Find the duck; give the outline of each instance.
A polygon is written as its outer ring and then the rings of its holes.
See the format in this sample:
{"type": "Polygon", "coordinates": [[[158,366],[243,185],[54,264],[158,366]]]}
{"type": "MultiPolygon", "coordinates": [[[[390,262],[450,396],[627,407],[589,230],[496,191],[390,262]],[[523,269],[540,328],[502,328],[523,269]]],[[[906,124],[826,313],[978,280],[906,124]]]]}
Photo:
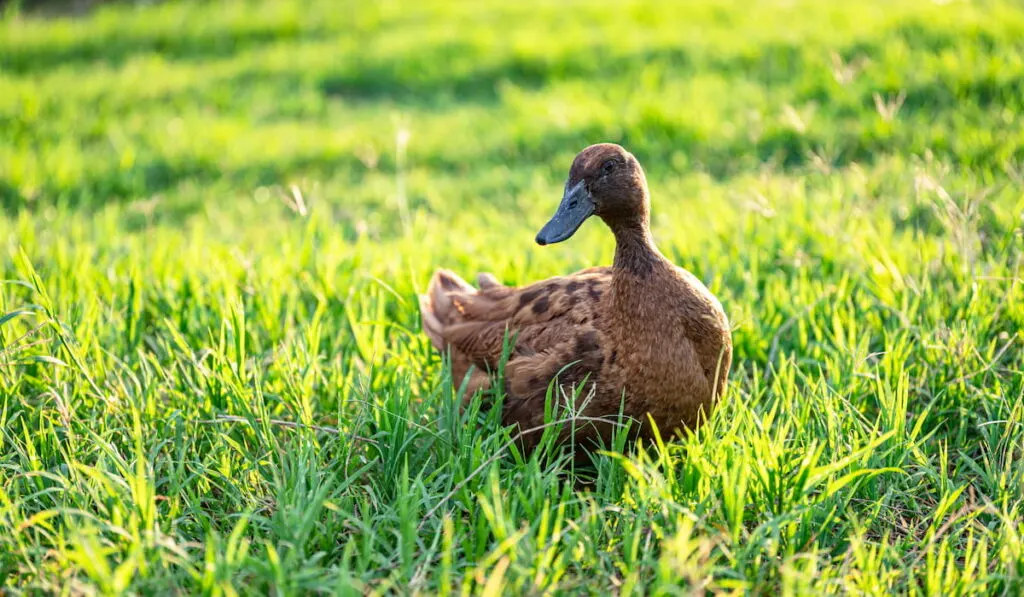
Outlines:
{"type": "Polygon", "coordinates": [[[721,303],[696,276],[668,260],[655,245],[650,228],[650,195],[644,170],[636,158],[619,144],[598,143],[581,150],[572,161],[557,210],[536,236],[536,244],[543,246],[566,241],[592,216],[602,220],[616,240],[612,265],[599,266],[521,286],[503,285],[493,274],[478,274],[476,288],[448,269],[437,269],[420,299],[422,328],[434,348],[450,359],[451,372],[467,401],[474,393],[495,390],[496,381],[502,380],[501,423],[519,427],[521,446],[528,453],[539,443],[552,390],[571,403],[575,417],[584,423],[558,436],[561,443],[571,438],[578,446],[608,446],[621,421],[627,419],[630,439],[678,438],[705,422],[724,392],[732,360],[731,327],[721,303]]]}

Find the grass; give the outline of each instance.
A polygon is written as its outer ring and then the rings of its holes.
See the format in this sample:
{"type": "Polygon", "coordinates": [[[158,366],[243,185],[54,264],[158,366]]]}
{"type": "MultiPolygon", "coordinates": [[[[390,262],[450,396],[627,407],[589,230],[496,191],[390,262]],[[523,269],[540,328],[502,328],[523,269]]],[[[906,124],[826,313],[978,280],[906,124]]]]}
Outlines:
{"type": "Polygon", "coordinates": [[[608,3],[228,2],[117,3],[71,17],[6,8],[0,27],[0,463],[0,571],[5,593],[407,594],[1019,594],[1024,588],[1024,240],[1024,10],[1014,1],[608,3]],[[734,325],[735,363],[727,395],[706,426],[689,438],[641,452],[620,449],[595,457],[596,482],[580,490],[567,463],[519,455],[493,414],[457,410],[457,386],[420,331],[415,296],[438,265],[521,283],[611,261],[612,239],[593,222],[568,243],[540,249],[531,240],[555,206],[572,156],[584,145],[620,141],[644,163],[653,191],[655,236],[665,253],[703,279],[722,301],[734,325]]]}

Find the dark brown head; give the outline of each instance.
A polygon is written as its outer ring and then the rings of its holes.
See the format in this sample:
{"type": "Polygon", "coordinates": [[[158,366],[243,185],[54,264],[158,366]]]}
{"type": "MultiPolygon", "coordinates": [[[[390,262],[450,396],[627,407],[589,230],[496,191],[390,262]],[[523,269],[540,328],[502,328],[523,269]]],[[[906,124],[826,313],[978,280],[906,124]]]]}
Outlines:
{"type": "Polygon", "coordinates": [[[577,155],[570,169],[563,196],[556,213],[537,235],[536,240],[540,245],[556,243],[570,238],[588,217],[596,214],[613,228],[624,225],[645,225],[648,220],[649,200],[644,172],[635,157],[619,145],[608,143],[590,145],[577,155]]]}

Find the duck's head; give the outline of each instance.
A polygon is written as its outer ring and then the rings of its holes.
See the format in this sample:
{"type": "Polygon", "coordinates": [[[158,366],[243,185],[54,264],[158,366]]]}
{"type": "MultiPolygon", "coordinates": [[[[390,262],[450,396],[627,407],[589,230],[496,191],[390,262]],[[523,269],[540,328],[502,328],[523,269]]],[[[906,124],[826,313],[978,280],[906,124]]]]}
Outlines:
{"type": "Polygon", "coordinates": [[[542,246],[563,241],[571,237],[588,217],[596,214],[614,229],[624,225],[645,225],[648,219],[649,203],[646,180],[643,170],[635,157],[619,145],[608,143],[602,143],[589,146],[577,155],[571,166],[561,202],[555,214],[537,235],[536,242],[542,246]]]}

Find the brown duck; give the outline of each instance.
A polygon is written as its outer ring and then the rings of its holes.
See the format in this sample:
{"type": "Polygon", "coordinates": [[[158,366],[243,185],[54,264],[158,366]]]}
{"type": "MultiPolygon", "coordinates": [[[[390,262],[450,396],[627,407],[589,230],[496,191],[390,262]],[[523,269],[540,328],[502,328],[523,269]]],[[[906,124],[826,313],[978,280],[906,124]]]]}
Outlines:
{"type": "MultiPolygon", "coordinates": [[[[620,412],[635,420],[633,427],[640,437],[650,438],[649,414],[663,436],[697,427],[722,394],[731,362],[732,347],[728,320],[719,302],[695,276],[669,262],[655,246],[649,230],[649,194],[643,170],[635,157],[616,144],[598,144],[585,148],[573,161],[559,208],[535,239],[543,246],[569,239],[589,216],[596,215],[608,225],[617,240],[613,266],[595,267],[521,287],[503,286],[489,273],[478,276],[479,290],[446,269],[437,271],[420,303],[424,330],[437,350],[450,353],[455,382],[467,382],[466,396],[490,386],[501,359],[506,336],[515,340],[505,367],[503,421],[526,430],[542,426],[550,381],[556,380],[558,398],[577,395],[578,413],[587,418],[613,418],[620,412]]],[[[613,425],[593,422],[577,426],[574,438],[601,437],[607,446],[613,425]]],[[[524,438],[525,447],[531,450],[540,436],[537,432],[524,438]]]]}

